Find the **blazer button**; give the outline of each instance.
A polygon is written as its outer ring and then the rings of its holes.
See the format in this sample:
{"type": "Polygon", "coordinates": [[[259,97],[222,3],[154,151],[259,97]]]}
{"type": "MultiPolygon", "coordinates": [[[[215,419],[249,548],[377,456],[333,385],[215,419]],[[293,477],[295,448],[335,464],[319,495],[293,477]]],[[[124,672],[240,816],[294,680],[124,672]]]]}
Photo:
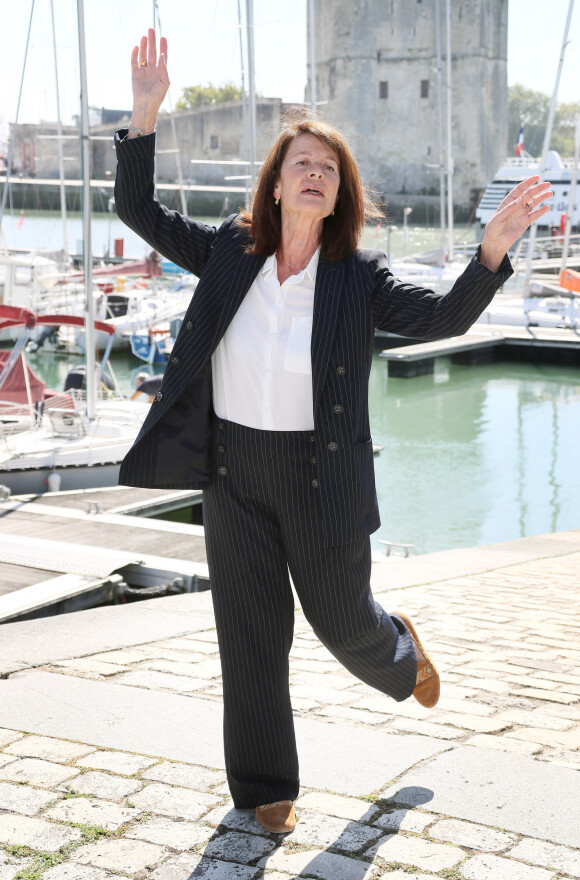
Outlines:
{"type": "Polygon", "coordinates": [[[311,443],[314,443],[315,441],[315,436],[313,435],[311,435],[310,438],[309,437],[311,443]]]}
{"type": "Polygon", "coordinates": [[[159,391],[156,395],[155,399],[157,402],[161,402],[163,395],[161,391],[159,391]]]}
{"type": "Polygon", "coordinates": [[[314,478],[311,482],[312,487],[316,489],[317,488],[319,487],[319,483],[318,479],[314,478]]]}
{"type": "Polygon", "coordinates": [[[224,476],[227,475],[228,471],[228,468],[225,466],[221,466],[219,467],[218,468],[218,473],[220,476],[224,476]]]}
{"type": "Polygon", "coordinates": [[[218,428],[219,430],[223,430],[225,429],[225,425],[224,423],[220,421],[218,424],[218,428]]]}
{"type": "Polygon", "coordinates": [[[218,444],[218,445],[217,449],[219,453],[224,453],[225,451],[225,446],[222,444],[218,444]]]}
{"type": "Polygon", "coordinates": [[[333,413],[336,414],[341,414],[343,413],[343,409],[342,405],[339,404],[335,404],[332,409],[333,413]]]}
{"type": "Polygon", "coordinates": [[[317,460],[315,456],[311,456],[309,460],[310,464],[315,465],[317,461],[317,460]]]}
{"type": "Polygon", "coordinates": [[[338,365],[336,369],[336,374],[341,376],[346,374],[346,369],[344,365],[338,365]]]}
{"type": "Polygon", "coordinates": [[[174,365],[178,365],[180,362],[180,358],[177,356],[172,356],[171,361],[172,364],[174,365]]]}
{"type": "Polygon", "coordinates": [[[333,441],[332,441],[328,443],[327,447],[330,452],[335,452],[338,450],[338,446],[337,442],[333,441]]]}
{"type": "Polygon", "coordinates": [[[188,331],[190,331],[193,329],[193,325],[194,326],[192,321],[187,321],[185,325],[185,329],[188,331]]]}

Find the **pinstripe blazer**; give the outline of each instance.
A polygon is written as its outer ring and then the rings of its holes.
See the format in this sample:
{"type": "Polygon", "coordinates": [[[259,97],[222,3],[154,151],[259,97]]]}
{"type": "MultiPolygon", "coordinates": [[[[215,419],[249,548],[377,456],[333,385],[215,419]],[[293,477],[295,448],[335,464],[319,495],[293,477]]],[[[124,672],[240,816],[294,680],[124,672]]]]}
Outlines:
{"type": "MultiPolygon", "coordinates": [[[[512,271],[507,256],[497,274],[490,271],[474,258],[449,292],[443,295],[399,281],[390,273],[384,252],[361,250],[339,262],[320,258],[316,277],[311,348],[317,484],[328,546],[347,543],[367,536],[380,525],[376,496],[368,406],[368,387],[375,327],[418,339],[431,340],[465,333],[512,271]]],[[[160,205],[154,194],[154,165],[155,135],[123,141],[124,130],[115,135],[118,160],[115,195],[118,216],[160,253],[200,278],[168,363],[161,388],[135,442],[122,464],[119,481],[126,485],[172,489],[203,488],[209,480],[210,423],[212,414],[211,357],[266,258],[246,253],[247,233],[236,224],[234,214],[217,229],[194,221],[160,205]]]]}

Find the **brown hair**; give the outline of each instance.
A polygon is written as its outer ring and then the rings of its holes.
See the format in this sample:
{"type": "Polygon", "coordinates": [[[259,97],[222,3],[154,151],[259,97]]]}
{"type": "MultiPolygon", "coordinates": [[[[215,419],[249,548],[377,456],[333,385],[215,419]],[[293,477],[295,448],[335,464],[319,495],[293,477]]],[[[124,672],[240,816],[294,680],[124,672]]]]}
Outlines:
{"type": "Polygon", "coordinates": [[[281,212],[279,207],[275,206],[273,193],[288,146],[300,134],[312,134],[331,148],[339,158],[340,182],[337,201],[334,214],[324,218],[321,239],[321,256],[331,260],[340,260],[356,251],[366,220],[384,217],[373,195],[362,185],[357,164],[343,136],[332,125],[300,114],[285,117],[282,129],[262,166],[250,209],[241,211],[237,221],[240,226],[248,230],[251,240],[247,251],[268,256],[276,252],[280,244],[281,234],[281,212]]]}

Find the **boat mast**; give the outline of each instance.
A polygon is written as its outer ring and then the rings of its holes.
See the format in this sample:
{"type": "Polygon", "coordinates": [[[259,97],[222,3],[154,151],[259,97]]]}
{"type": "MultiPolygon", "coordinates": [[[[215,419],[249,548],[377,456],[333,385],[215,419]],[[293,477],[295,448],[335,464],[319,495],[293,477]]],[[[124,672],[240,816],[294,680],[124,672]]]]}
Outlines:
{"type": "MultiPolygon", "coordinates": [[[[551,101],[545,134],[539,173],[540,182],[544,179],[547,163],[547,155],[549,148],[561,72],[563,64],[574,3],[574,0],[569,0],[568,11],[554,88],[551,101]]],[[[526,256],[526,266],[523,284],[523,297],[529,296],[533,254],[537,231],[537,226],[535,222],[530,228],[528,242],[528,248],[526,256]]]]}
{"type": "Polygon", "coordinates": [[[448,259],[451,261],[454,257],[454,232],[453,209],[453,178],[454,166],[452,152],[452,100],[451,77],[451,47],[450,0],[446,0],[446,26],[447,60],[447,81],[446,85],[447,93],[447,198],[448,213],[447,215],[448,225],[448,259]]]}
{"type": "Polygon", "coordinates": [[[77,0],[77,11],[81,91],[81,132],[83,187],[83,253],[85,294],[86,374],[87,416],[89,420],[94,420],[96,416],[95,353],[94,302],[92,287],[91,207],[89,117],[88,104],[84,15],[84,0],[77,0]]]}
{"type": "Polygon", "coordinates": [[[69,259],[67,235],[66,197],[64,179],[63,138],[62,123],[60,111],[59,85],[56,42],[53,0],[50,0],[53,44],[54,67],[55,73],[56,102],[57,116],[58,152],[60,187],[61,215],[62,221],[63,248],[67,266],[69,259]]]}
{"type": "MultiPolygon", "coordinates": [[[[187,205],[182,174],[179,148],[176,127],[171,98],[170,90],[168,87],[167,98],[169,106],[169,116],[172,133],[173,143],[173,150],[156,150],[157,153],[170,152],[174,152],[176,157],[176,165],[177,179],[181,200],[182,214],[187,215],[187,205]]],[[[153,0],[153,28],[156,29],[156,22],[159,27],[159,37],[162,33],[162,30],[157,0],[153,0]]]]}
{"type": "Polygon", "coordinates": [[[28,50],[29,46],[34,7],[35,0],[32,0],[28,32],[27,36],[24,60],[23,64],[15,118],[13,125],[12,135],[7,160],[7,166],[2,201],[0,207],[0,229],[1,229],[8,191],[10,174],[11,171],[15,140],[18,122],[20,104],[22,92],[28,50]]]}
{"type": "Polygon", "coordinates": [[[440,0],[436,0],[435,6],[436,44],[438,111],[439,160],[440,213],[440,230],[441,236],[440,245],[439,264],[444,267],[445,261],[445,176],[444,153],[443,124],[442,89],[442,61],[441,38],[441,13],[440,0]]]}
{"type": "Polygon", "coordinates": [[[312,117],[316,119],[317,111],[316,67],[315,40],[315,9],[314,0],[308,0],[309,14],[309,27],[310,71],[310,83],[311,111],[312,117]]]}
{"type": "MultiPolygon", "coordinates": [[[[238,16],[238,25],[241,71],[241,98],[242,120],[242,156],[247,157],[248,151],[247,111],[246,102],[245,75],[245,68],[243,48],[242,20],[241,9],[241,1],[237,0],[238,16]]],[[[245,205],[247,211],[249,207],[250,188],[248,185],[248,180],[246,176],[245,182],[246,198],[245,205]]]]}
{"type": "Polygon", "coordinates": [[[578,165],[580,158],[580,117],[579,115],[576,122],[575,135],[575,143],[574,162],[572,172],[568,207],[562,253],[561,266],[561,271],[566,269],[569,247],[569,242],[573,220],[576,187],[578,175],[578,165]]]}
{"type": "Polygon", "coordinates": [[[255,82],[254,55],[254,32],[253,9],[253,0],[246,0],[246,19],[249,86],[250,120],[250,179],[252,190],[255,184],[256,172],[255,164],[256,158],[256,105],[255,82]]]}

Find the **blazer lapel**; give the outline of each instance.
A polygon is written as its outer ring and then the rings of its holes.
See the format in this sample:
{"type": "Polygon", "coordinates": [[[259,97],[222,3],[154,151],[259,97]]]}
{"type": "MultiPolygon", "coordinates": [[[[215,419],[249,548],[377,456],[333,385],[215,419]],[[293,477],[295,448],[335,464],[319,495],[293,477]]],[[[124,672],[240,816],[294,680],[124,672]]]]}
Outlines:
{"type": "Polygon", "coordinates": [[[313,395],[314,412],[317,411],[336,327],[344,285],[345,261],[335,262],[320,258],[317,271],[315,286],[313,313],[313,322],[311,346],[313,395]]]}

